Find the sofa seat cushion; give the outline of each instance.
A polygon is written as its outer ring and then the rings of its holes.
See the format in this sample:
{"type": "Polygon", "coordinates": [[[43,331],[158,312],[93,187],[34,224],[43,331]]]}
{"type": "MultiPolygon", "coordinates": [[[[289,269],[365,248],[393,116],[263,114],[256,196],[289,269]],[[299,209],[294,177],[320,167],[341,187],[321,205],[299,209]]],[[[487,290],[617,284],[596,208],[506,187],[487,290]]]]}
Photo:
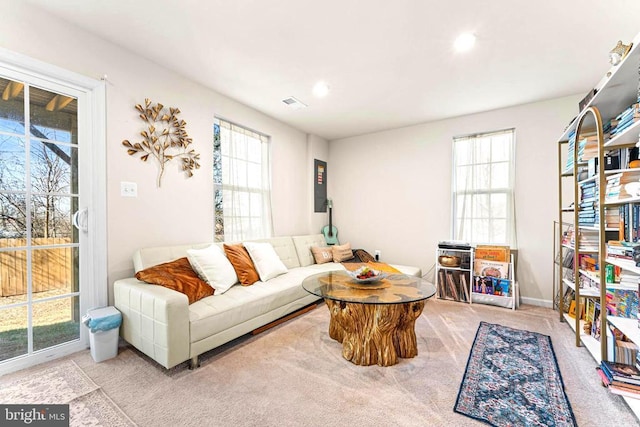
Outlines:
{"type": "Polygon", "coordinates": [[[302,281],[308,276],[326,271],[345,270],[340,264],[332,263],[294,268],[284,274],[264,282],[259,281],[250,286],[242,286],[236,285],[223,294],[205,298],[189,306],[190,334],[190,342],[196,342],[211,336],[263,314],[310,295],[301,285],[302,281]]]}

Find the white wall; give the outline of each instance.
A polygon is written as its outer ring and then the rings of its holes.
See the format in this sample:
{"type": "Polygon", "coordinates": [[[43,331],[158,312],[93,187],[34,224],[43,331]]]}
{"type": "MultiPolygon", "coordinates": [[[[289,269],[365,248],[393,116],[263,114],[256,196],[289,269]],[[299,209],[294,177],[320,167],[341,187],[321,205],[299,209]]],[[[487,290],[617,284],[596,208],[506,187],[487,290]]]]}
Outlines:
{"type": "Polygon", "coordinates": [[[451,145],[454,136],[510,128],[516,128],[516,159],[515,196],[519,255],[518,278],[523,296],[534,300],[552,300],[553,222],[557,216],[557,140],[565,127],[577,113],[579,95],[568,97],[355,137],[330,141],[329,168],[332,172],[329,182],[329,191],[333,198],[335,223],[339,230],[342,243],[350,241],[353,247],[365,248],[370,252],[381,249],[383,261],[420,266],[426,273],[434,264],[437,241],[451,238],[451,145]]]}
{"type": "MultiPolygon", "coordinates": [[[[212,130],[213,118],[217,115],[272,136],[272,183],[274,235],[306,234],[320,230],[315,224],[310,228],[312,211],[305,202],[309,197],[310,169],[308,165],[309,150],[306,134],[178,75],[169,70],[170,65],[152,63],[118,46],[111,44],[44,12],[19,2],[4,3],[0,21],[0,42],[3,47],[45,62],[97,79],[106,74],[111,84],[107,84],[108,276],[110,300],[113,280],[133,275],[132,254],[138,247],[210,241],[213,236],[212,130]],[[125,139],[135,140],[143,126],[133,105],[144,102],[145,98],[181,109],[181,116],[187,123],[187,131],[194,141],[194,149],[201,154],[201,167],[192,178],[186,179],[176,163],[167,165],[161,188],[156,188],[157,169],[153,163],[144,164],[136,157],[129,157],[120,142],[125,139]],[[121,198],[120,181],[130,181],[138,183],[138,198],[121,198]]],[[[313,140],[313,150],[320,150],[326,158],[326,148],[321,140],[313,140]]]]}

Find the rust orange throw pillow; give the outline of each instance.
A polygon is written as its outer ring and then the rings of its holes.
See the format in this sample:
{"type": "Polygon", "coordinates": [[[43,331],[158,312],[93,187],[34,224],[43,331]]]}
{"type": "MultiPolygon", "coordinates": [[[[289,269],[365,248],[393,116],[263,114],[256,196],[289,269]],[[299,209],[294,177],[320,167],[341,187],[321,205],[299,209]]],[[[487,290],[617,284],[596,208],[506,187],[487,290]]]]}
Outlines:
{"type": "Polygon", "coordinates": [[[223,244],[224,250],[238,277],[240,283],[244,286],[248,286],[260,280],[257,272],[248,252],[242,244],[231,245],[223,244]]]}
{"type": "Polygon", "coordinates": [[[187,295],[190,304],[203,298],[214,294],[214,289],[201,279],[192,268],[187,257],[173,261],[157,265],[140,271],[136,273],[135,277],[139,280],[152,284],[162,286],[180,292],[187,295]]]}

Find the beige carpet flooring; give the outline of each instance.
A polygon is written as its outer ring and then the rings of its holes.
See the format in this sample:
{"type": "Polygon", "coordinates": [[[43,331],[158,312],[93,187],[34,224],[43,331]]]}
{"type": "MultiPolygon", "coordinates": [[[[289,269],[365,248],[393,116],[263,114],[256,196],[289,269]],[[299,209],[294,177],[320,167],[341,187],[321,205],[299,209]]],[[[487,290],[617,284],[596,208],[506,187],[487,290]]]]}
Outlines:
{"type": "Polygon", "coordinates": [[[430,299],[416,325],[419,355],[412,359],[401,359],[400,363],[391,367],[358,367],[341,358],[341,345],[328,337],[329,314],[325,305],[260,335],[242,338],[204,355],[200,369],[189,371],[186,363],[167,371],[130,347],[121,348],[118,357],[98,364],[94,363],[87,350],[69,357],[139,426],[471,426],[484,424],[453,412],[453,408],[475,333],[481,320],[551,335],[568,396],[579,426],[635,426],[640,424],[621,398],[602,387],[595,371],[596,363],[584,348],[575,348],[573,334],[567,325],[558,321],[557,313],[550,310],[526,305],[517,311],[477,304],[471,305],[430,299]]]}
{"type": "Polygon", "coordinates": [[[73,361],[68,360],[36,366],[15,375],[8,375],[0,378],[0,403],[21,404],[69,404],[69,426],[74,427],[93,427],[98,426],[121,427],[132,427],[133,423],[103,391],[73,361]]]}

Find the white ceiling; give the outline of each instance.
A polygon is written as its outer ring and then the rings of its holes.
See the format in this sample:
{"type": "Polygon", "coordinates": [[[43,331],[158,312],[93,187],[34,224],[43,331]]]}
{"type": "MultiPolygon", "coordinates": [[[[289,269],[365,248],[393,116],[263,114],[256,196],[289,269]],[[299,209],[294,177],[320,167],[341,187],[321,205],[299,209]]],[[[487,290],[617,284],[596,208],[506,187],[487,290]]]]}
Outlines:
{"type": "Polygon", "coordinates": [[[411,0],[109,0],[27,0],[33,4],[215,90],[308,133],[334,139],[568,95],[587,93],[609,69],[607,54],[619,38],[628,43],[640,30],[640,0],[463,0],[453,1],[411,0]],[[473,31],[478,37],[475,49],[465,54],[453,53],[452,42],[463,31],[473,31]],[[323,99],[314,98],[310,90],[320,78],[330,83],[331,93],[323,99]],[[310,106],[306,109],[291,110],[281,101],[292,95],[310,106]]]}

